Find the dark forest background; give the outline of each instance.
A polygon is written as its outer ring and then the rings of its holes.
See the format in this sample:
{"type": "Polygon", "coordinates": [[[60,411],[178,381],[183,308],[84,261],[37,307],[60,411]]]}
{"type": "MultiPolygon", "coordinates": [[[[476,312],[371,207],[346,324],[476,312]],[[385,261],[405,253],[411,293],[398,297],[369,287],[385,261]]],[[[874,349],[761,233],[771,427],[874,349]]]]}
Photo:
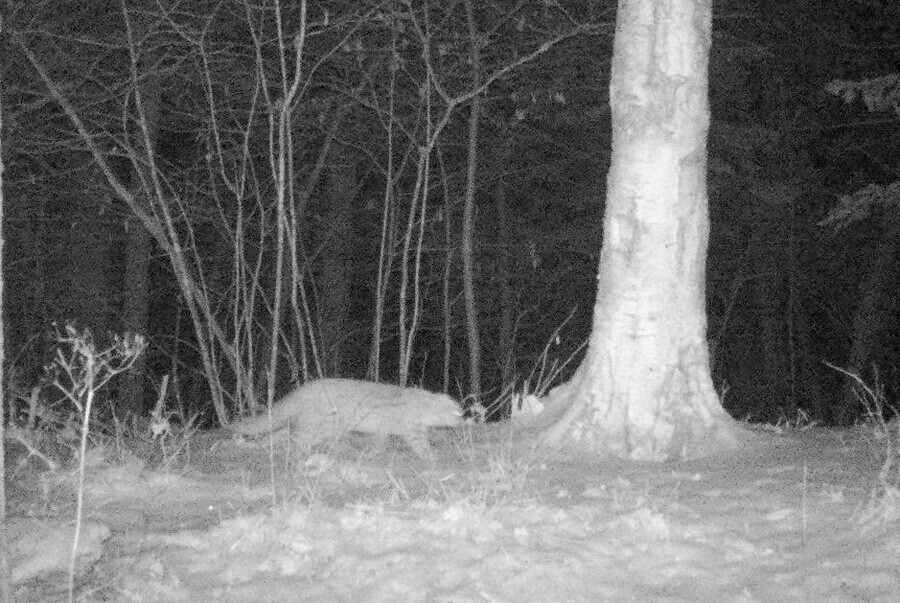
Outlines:
{"type": "MultiPolygon", "coordinates": [[[[460,249],[470,138],[478,140],[474,176],[473,255],[483,390],[488,401],[514,389],[545,387],[548,373],[563,381],[577,365],[591,322],[610,147],[608,80],[615,14],[614,1],[463,1],[297,2],[71,0],[4,3],[2,51],[3,152],[6,169],[6,339],[11,391],[23,395],[38,383],[54,346],[52,324],[72,321],[97,333],[139,331],[149,338],[142,364],[108,390],[117,410],[143,412],[153,405],[161,378],[169,374],[172,404],[219,419],[255,404],[270,388],[277,396],[312,374],[405,381],[462,395],[470,391],[460,249]],[[472,129],[472,93],[481,85],[481,111],[472,129]]],[[[898,392],[900,203],[897,196],[900,132],[897,113],[829,93],[829,82],[895,75],[900,57],[900,2],[715,1],[710,76],[709,196],[712,227],[706,292],[714,379],[732,416],[759,421],[806,418],[832,424],[849,424],[863,412],[853,381],[826,363],[847,369],[895,399],[898,392]]]]}

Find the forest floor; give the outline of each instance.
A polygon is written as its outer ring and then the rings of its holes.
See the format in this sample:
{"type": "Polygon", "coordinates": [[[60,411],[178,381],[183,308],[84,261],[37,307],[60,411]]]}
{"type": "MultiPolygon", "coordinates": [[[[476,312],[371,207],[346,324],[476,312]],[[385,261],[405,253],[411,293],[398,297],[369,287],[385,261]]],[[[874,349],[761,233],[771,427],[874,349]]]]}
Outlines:
{"type": "MultiPolygon", "coordinates": [[[[400,441],[376,445],[359,435],[302,457],[275,446],[273,464],[268,444],[238,441],[221,432],[195,434],[177,451],[148,440],[142,453],[123,444],[92,447],[86,458],[83,517],[75,584],[77,601],[295,602],[504,602],[701,601],[705,602],[900,601],[900,501],[895,442],[877,428],[756,430],[754,443],[725,458],[658,464],[566,456],[512,441],[504,427],[479,426],[460,433],[441,432],[435,436],[433,459],[419,459],[400,441]]],[[[15,601],[66,601],[78,474],[70,468],[50,471],[10,441],[7,471],[15,601]]]]}

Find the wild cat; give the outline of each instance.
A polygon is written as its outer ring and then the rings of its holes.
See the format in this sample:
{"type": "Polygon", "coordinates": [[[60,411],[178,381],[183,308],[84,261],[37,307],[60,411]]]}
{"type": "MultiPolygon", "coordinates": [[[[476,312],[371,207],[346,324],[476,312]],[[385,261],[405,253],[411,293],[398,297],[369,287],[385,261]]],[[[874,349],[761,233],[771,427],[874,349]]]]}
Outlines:
{"type": "Polygon", "coordinates": [[[422,457],[427,456],[430,450],[428,431],[430,427],[452,427],[462,424],[461,409],[455,400],[444,394],[434,393],[418,388],[406,388],[394,385],[349,379],[322,379],[309,382],[284,397],[273,405],[271,423],[267,413],[238,421],[230,426],[233,431],[242,435],[258,435],[290,426],[300,446],[311,447],[319,443],[337,439],[351,432],[371,434],[384,438],[394,435],[403,439],[415,453],[422,457]]]}

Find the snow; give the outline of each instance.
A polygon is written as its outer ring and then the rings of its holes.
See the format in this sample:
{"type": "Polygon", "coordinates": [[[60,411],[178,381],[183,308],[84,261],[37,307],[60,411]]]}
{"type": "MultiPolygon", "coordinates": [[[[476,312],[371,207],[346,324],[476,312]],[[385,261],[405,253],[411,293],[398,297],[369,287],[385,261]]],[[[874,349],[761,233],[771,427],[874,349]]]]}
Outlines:
{"type": "MultiPolygon", "coordinates": [[[[886,447],[867,429],[766,432],[737,455],[674,463],[641,463],[568,456],[510,440],[499,427],[483,427],[465,437],[442,436],[429,460],[418,458],[400,444],[384,447],[356,439],[299,456],[277,446],[273,465],[266,445],[248,449],[217,433],[195,435],[182,456],[165,464],[135,461],[135,456],[94,452],[88,465],[76,595],[83,601],[392,601],[452,602],[705,601],[900,601],[900,538],[897,487],[878,481],[886,447]]],[[[34,465],[9,464],[13,577],[18,601],[64,601],[74,519],[73,471],[39,472],[34,465]]]]}

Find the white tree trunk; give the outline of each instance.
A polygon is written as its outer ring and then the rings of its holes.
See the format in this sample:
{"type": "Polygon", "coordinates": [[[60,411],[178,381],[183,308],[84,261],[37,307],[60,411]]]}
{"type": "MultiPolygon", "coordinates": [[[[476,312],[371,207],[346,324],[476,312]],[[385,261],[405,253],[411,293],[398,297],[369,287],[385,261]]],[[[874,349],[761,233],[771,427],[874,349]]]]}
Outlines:
{"type": "Polygon", "coordinates": [[[610,90],[613,125],[613,145],[593,327],[586,358],[571,382],[551,392],[547,405],[557,411],[555,422],[542,434],[546,445],[573,445],[595,452],[640,459],[658,460],[696,456],[735,442],[733,423],[722,408],[712,383],[707,346],[704,285],[708,230],[706,175],[706,142],[709,120],[707,70],[711,24],[710,0],[619,0],[610,90]]]}

